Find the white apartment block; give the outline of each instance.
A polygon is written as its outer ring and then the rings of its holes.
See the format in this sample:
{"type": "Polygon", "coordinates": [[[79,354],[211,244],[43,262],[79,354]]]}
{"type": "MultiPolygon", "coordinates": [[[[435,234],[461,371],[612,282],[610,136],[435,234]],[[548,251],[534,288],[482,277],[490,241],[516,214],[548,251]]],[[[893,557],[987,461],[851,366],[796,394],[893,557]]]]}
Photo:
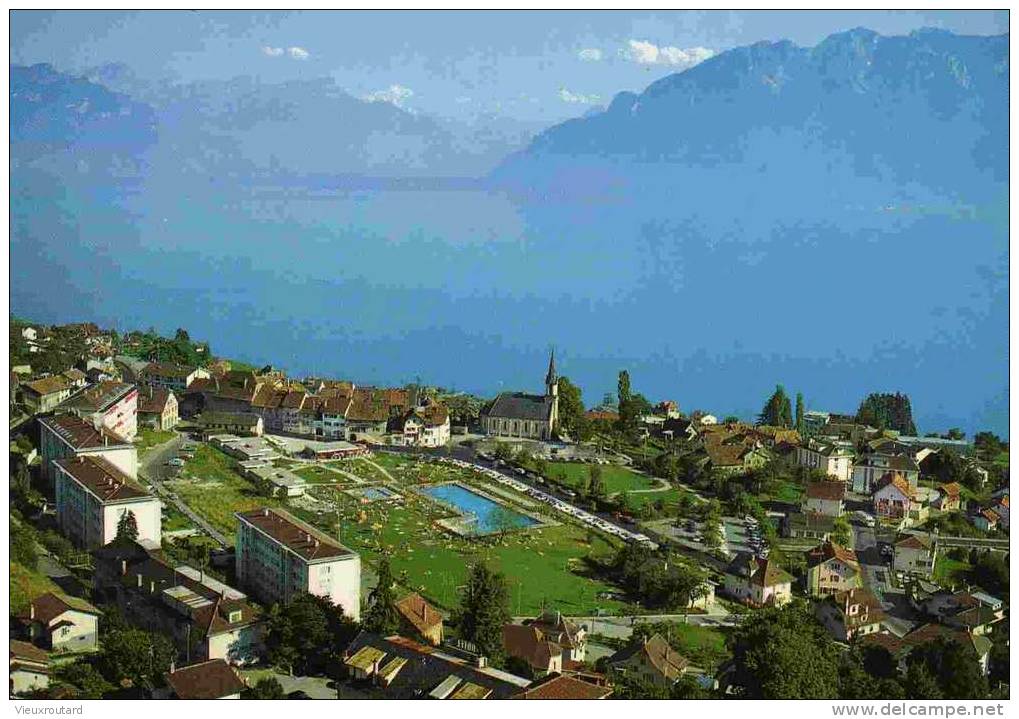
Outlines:
{"type": "Polygon", "coordinates": [[[101,456],[126,475],[133,479],[137,477],[137,450],[135,446],[101,426],[97,428],[89,421],[84,420],[73,414],[65,414],[39,418],[41,469],[43,478],[49,482],[55,481],[56,471],[53,464],[55,460],[82,455],[101,456]]]}
{"type": "Polygon", "coordinates": [[[235,514],[239,522],[236,540],[236,575],[239,583],[250,590],[264,603],[287,602],[301,592],[328,597],[353,619],[358,620],[360,611],[360,556],[322,532],[279,509],[264,508],[235,514]]]}
{"type": "Polygon", "coordinates": [[[61,532],[76,545],[91,549],[106,545],[116,537],[118,523],[122,515],[128,511],[133,512],[138,529],[138,542],[159,546],[161,542],[161,502],[136,484],[134,480],[102,457],[87,455],[58,459],[53,464],[56,474],[55,489],[57,522],[61,532]]]}

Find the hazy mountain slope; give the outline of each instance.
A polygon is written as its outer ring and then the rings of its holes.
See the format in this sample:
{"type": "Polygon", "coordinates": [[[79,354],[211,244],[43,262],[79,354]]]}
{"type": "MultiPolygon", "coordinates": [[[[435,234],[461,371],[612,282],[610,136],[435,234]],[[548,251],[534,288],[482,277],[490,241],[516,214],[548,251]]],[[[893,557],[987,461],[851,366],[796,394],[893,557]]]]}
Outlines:
{"type": "Polygon", "coordinates": [[[640,94],[620,93],[604,113],[562,124],[542,133],[527,150],[508,159],[493,176],[496,181],[509,184],[555,184],[564,167],[610,168],[617,181],[632,181],[646,174],[661,179],[663,164],[681,169],[703,169],[737,165],[748,171],[744,184],[753,185],[770,174],[808,187],[830,175],[841,180],[855,176],[903,186],[913,183],[940,189],[977,184],[966,189],[980,191],[1007,180],[1007,154],[999,151],[1007,140],[1008,37],[962,37],[939,31],[924,31],[901,37],[885,37],[860,29],[831,36],[813,48],[800,48],[788,42],[762,43],[727,51],[687,71],[658,80],[640,94]]]}

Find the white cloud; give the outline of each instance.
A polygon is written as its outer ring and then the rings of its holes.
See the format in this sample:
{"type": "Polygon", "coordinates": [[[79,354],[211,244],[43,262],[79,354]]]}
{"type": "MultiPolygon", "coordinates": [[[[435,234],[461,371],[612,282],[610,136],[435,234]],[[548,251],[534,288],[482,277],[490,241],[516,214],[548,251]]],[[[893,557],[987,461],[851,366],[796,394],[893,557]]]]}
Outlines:
{"type": "Polygon", "coordinates": [[[562,87],[559,92],[559,96],[562,101],[573,104],[594,104],[600,101],[600,96],[592,94],[593,95],[586,95],[578,93],[574,93],[562,87]]]}
{"type": "Polygon", "coordinates": [[[580,50],[578,54],[579,59],[585,61],[599,61],[603,59],[603,54],[601,50],[597,48],[585,48],[580,50]]]}
{"type": "Polygon", "coordinates": [[[287,53],[288,52],[291,58],[299,60],[306,60],[309,56],[309,52],[303,48],[298,46],[288,47],[287,53]]]}
{"type": "Polygon", "coordinates": [[[364,96],[363,99],[369,102],[388,102],[398,107],[402,107],[402,103],[414,95],[414,92],[409,88],[396,84],[392,84],[389,88],[372,92],[364,96]]]}
{"type": "Polygon", "coordinates": [[[626,49],[622,50],[622,55],[632,61],[642,64],[656,64],[687,68],[696,65],[713,56],[715,52],[710,49],[698,46],[685,49],[672,46],[658,46],[646,41],[630,40],[626,49]]]}
{"type": "Polygon", "coordinates": [[[270,57],[277,57],[283,55],[284,49],[280,47],[263,46],[262,49],[263,54],[270,57]]]}

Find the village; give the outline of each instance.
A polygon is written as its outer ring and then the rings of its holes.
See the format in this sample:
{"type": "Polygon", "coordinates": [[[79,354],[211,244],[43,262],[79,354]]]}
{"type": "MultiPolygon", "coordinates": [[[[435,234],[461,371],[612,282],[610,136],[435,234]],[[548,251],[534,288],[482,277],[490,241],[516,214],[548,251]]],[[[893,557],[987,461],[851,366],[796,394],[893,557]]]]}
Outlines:
{"type": "Polygon", "coordinates": [[[588,408],[553,350],[531,386],[485,398],[422,384],[379,388],[332,377],[291,377],[282,368],[224,360],[180,329],[172,339],[150,331],[119,334],[90,323],[49,326],[11,318],[11,692],[25,698],[445,698],[496,699],[712,698],[979,699],[1008,696],[1009,444],[989,432],[918,432],[905,395],[874,393],[853,414],[806,407],[778,385],[757,417],[716,416],[669,399],[646,400],[621,370],[616,390],[588,408]]]}

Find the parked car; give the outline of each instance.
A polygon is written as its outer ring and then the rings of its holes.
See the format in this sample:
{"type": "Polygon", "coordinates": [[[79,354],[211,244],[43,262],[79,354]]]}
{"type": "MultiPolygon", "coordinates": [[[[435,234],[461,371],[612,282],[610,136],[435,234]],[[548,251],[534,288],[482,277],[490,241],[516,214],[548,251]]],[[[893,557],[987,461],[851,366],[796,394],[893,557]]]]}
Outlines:
{"type": "Polygon", "coordinates": [[[167,466],[180,467],[184,466],[185,460],[178,457],[174,457],[167,461],[166,464],[167,466]]]}

